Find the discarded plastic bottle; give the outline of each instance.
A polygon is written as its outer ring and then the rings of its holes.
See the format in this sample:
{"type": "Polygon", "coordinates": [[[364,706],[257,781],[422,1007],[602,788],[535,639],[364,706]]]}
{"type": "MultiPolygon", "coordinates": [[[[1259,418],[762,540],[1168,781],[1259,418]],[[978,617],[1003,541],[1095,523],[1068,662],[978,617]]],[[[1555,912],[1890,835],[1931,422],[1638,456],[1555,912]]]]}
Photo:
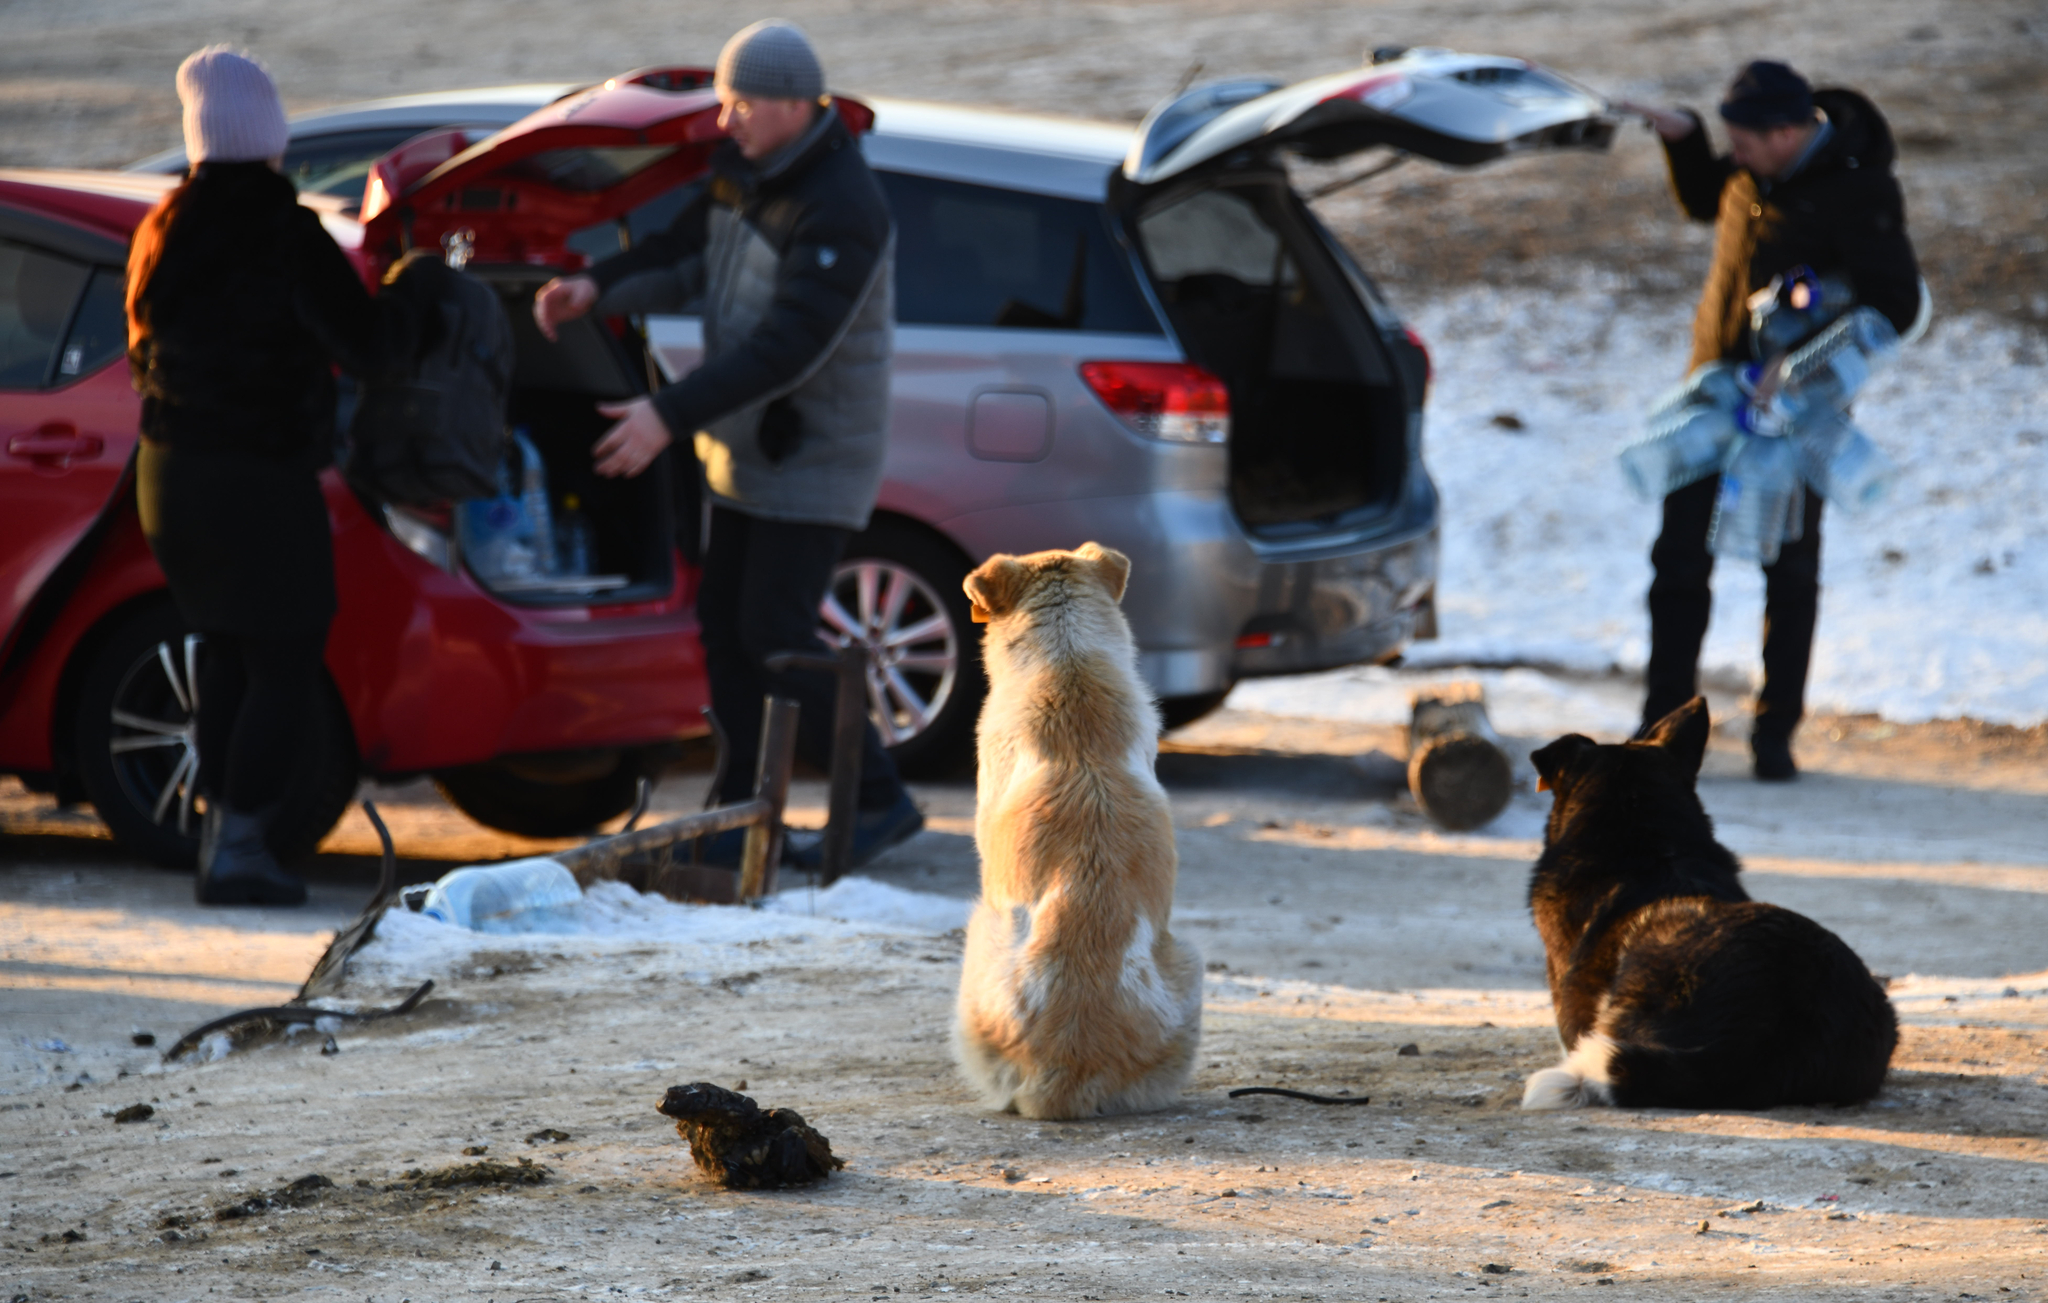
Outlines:
{"type": "Polygon", "coordinates": [[[590,575],[593,569],[594,533],[590,520],[581,510],[580,498],[573,493],[563,497],[563,512],[555,527],[558,573],[565,576],[578,577],[590,575]]]}
{"type": "Polygon", "coordinates": [[[557,572],[556,547],[547,487],[545,465],[525,426],[513,430],[513,438],[521,459],[521,502],[528,544],[534,555],[534,573],[548,576],[557,572]]]}
{"type": "Polygon", "coordinates": [[[1796,540],[1803,531],[1804,485],[1800,478],[1798,453],[1791,440],[1782,437],[1745,434],[1723,469],[1710,536],[1712,551],[1719,555],[1758,561],[1767,565],[1776,561],[1783,542],[1796,540]]]}
{"type": "Polygon", "coordinates": [[[1788,429],[1819,414],[1844,412],[1877,367],[1890,360],[1900,347],[1897,332],[1881,314],[1867,307],[1854,310],[1805,344],[1771,365],[1764,379],[1765,386],[1773,390],[1767,410],[1788,429]]]}
{"type": "Polygon", "coordinates": [[[1898,476],[1900,468],[1843,414],[1830,412],[1805,422],[1795,439],[1801,476],[1829,503],[1854,513],[1882,500],[1898,476]]]}
{"type": "Polygon", "coordinates": [[[445,875],[433,885],[421,910],[426,916],[473,931],[501,934],[570,931],[580,918],[581,891],[572,873],[557,861],[543,856],[487,866],[460,868],[445,875]]]}

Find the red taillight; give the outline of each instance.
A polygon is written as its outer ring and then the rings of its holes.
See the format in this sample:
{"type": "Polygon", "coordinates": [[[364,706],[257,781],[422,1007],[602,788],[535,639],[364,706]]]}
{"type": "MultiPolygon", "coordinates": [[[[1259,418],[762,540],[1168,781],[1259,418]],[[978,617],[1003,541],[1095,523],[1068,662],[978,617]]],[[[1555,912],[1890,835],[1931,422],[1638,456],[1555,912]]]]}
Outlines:
{"type": "Polygon", "coordinates": [[[1427,345],[1417,332],[1411,327],[1404,325],[1402,329],[1405,339],[1422,354],[1425,371],[1424,396],[1425,400],[1433,381],[1433,363],[1427,345]]]}
{"type": "Polygon", "coordinates": [[[1196,365],[1180,363],[1092,361],[1080,365],[1080,375],[1096,395],[1131,430],[1147,437],[1176,442],[1219,444],[1227,442],[1230,425],[1229,390],[1218,377],[1196,365]]]}

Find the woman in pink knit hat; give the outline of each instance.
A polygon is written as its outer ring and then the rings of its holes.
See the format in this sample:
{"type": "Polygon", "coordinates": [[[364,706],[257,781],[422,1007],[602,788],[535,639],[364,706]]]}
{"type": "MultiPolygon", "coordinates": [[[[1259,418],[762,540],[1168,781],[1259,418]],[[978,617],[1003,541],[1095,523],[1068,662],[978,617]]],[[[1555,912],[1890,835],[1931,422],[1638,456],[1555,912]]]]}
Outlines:
{"type": "Polygon", "coordinates": [[[129,355],[134,384],[144,399],[136,486],[141,522],[185,622],[204,637],[197,707],[198,787],[206,802],[196,893],[201,904],[296,904],[305,900],[305,884],[282,869],[265,835],[292,784],[305,730],[316,727],[324,645],[336,604],[331,540],[317,472],[331,459],[335,428],[334,363],[360,375],[412,357],[423,315],[397,298],[374,299],[314,213],[299,206],[293,184],[277,170],[288,139],[283,107],[269,75],[252,59],[215,45],[185,59],[177,75],[190,173],[144,218],[131,247],[127,293],[129,355]]]}

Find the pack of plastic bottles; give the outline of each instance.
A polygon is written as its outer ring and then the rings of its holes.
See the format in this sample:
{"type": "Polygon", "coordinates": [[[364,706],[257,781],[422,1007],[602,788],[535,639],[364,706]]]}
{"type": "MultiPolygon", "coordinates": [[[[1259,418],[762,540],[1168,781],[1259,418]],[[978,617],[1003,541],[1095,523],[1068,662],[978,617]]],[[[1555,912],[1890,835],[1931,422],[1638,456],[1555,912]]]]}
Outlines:
{"type": "Polygon", "coordinates": [[[589,576],[593,567],[594,538],[591,524],[574,494],[565,496],[562,515],[557,519],[551,504],[545,463],[525,427],[514,428],[505,459],[500,463],[496,496],[457,503],[457,531],[462,552],[472,572],[488,586],[504,589],[542,587],[555,580],[589,576]]]}
{"type": "MultiPolygon", "coordinates": [[[[1772,563],[1785,543],[1800,538],[1805,487],[1852,513],[1879,502],[1897,476],[1897,466],[1848,418],[1847,407],[1874,371],[1895,356],[1901,341],[1884,316],[1867,307],[1847,311],[1796,347],[1776,354],[1764,366],[1717,362],[1702,366],[1651,409],[1646,436],[1619,454],[1624,474],[1635,492],[1650,502],[1715,473],[1722,476],[1709,541],[1715,553],[1772,563]]],[[[1786,333],[1785,323],[1818,312],[1823,295],[1843,293],[1820,281],[1808,297],[1778,295],[1798,305],[1775,315],[1761,310],[1753,331],[1762,348],[1786,333]]]]}

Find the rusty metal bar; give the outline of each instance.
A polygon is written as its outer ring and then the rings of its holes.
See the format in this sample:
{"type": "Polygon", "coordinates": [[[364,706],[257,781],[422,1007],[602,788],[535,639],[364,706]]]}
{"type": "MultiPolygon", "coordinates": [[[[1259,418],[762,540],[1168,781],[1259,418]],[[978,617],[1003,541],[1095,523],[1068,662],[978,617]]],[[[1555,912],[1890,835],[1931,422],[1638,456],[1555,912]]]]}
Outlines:
{"type": "Polygon", "coordinates": [[[776,808],[757,797],[747,801],[714,808],[616,836],[596,839],[582,846],[552,853],[550,857],[569,869],[586,889],[592,882],[616,878],[619,865],[632,856],[734,828],[758,825],[763,819],[780,814],[776,808]]]}
{"type": "Polygon", "coordinates": [[[747,826],[737,897],[742,904],[775,890],[784,832],[783,816],[791,780],[799,707],[795,701],[771,697],[764,701],[762,734],[757,763],[754,803],[767,805],[767,814],[747,826]]]}

